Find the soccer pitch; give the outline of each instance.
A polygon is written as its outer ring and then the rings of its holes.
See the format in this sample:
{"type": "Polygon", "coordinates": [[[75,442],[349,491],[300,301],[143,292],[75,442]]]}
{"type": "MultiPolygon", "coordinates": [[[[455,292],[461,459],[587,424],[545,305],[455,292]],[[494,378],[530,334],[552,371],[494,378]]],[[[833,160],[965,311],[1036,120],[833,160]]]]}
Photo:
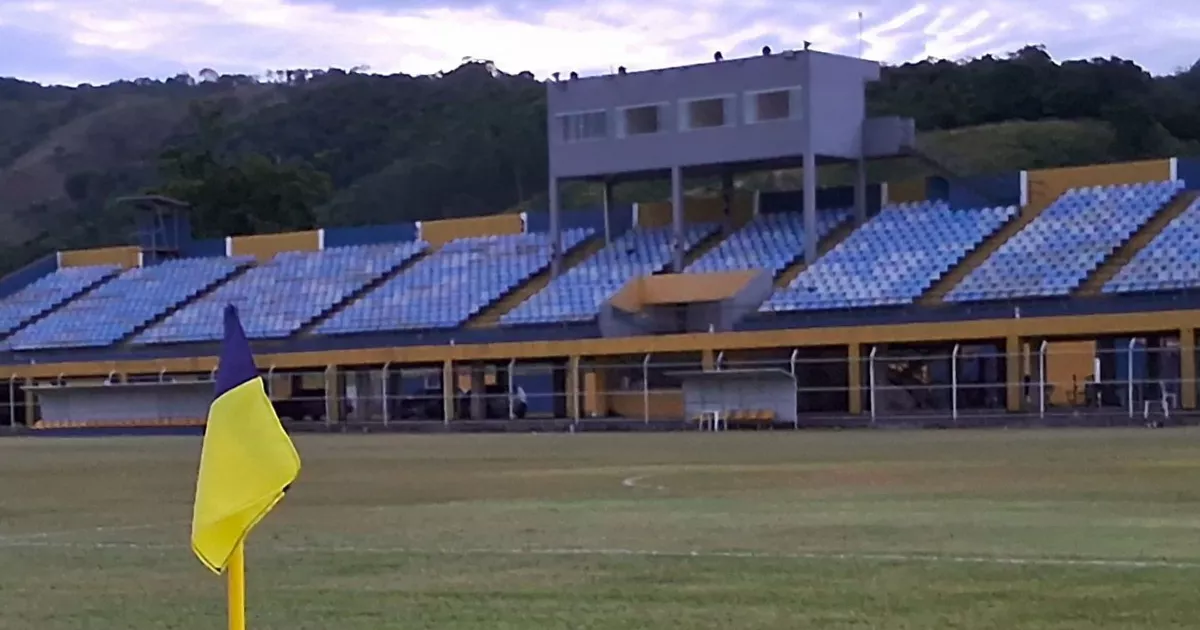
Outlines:
{"type": "MultiPolygon", "coordinates": [[[[248,545],[250,628],[255,630],[572,629],[1023,628],[1195,628],[1200,615],[1200,430],[1122,430],[418,436],[362,435],[297,436],[305,471],[289,496],[255,532],[248,545]]],[[[193,559],[186,541],[200,438],[0,439],[0,630],[61,630],[87,628],[206,630],[224,627],[223,583],[193,559]]]]}

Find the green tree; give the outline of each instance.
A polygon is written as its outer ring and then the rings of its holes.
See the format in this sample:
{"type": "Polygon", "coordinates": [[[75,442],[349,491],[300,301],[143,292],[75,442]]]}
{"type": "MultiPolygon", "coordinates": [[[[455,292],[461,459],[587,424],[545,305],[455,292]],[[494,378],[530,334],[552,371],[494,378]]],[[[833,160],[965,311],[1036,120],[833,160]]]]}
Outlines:
{"type": "Polygon", "coordinates": [[[196,131],[188,143],[164,152],[160,167],[162,182],[153,192],[181,200],[192,206],[191,222],[198,236],[235,235],[316,228],[316,209],[330,199],[333,190],[330,178],[303,160],[282,160],[252,152],[230,152],[222,148],[225,131],[222,111],[214,107],[195,107],[192,116],[196,131]]]}

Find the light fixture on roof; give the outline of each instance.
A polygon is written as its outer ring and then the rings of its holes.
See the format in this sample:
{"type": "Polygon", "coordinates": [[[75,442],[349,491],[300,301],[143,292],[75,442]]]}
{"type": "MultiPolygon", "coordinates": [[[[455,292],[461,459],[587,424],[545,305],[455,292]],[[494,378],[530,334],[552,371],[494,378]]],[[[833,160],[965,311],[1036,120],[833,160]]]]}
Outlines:
{"type": "Polygon", "coordinates": [[[718,52],[715,52],[713,57],[715,62],[719,62],[723,60],[723,55],[720,51],[716,51],[718,52]]]}
{"type": "Polygon", "coordinates": [[[763,56],[768,56],[772,53],[770,46],[763,46],[761,51],[763,56]]]}
{"type": "Polygon", "coordinates": [[[574,80],[579,78],[579,76],[578,72],[574,71],[573,71],[569,74],[570,79],[574,80]]]}
{"type": "Polygon", "coordinates": [[[618,73],[622,75],[626,74],[627,70],[625,66],[619,66],[618,69],[618,73]]]}

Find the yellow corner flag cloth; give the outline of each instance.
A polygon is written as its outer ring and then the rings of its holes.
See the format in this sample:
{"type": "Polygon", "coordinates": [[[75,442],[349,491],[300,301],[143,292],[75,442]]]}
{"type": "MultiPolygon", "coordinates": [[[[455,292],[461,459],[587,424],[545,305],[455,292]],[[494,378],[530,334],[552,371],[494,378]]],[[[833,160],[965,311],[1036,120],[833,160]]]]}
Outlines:
{"type": "Polygon", "coordinates": [[[299,473],[300,459],[267,396],[235,308],[231,304],[225,310],[224,335],[216,379],[215,398],[209,410],[197,482],[192,525],[192,549],[202,563],[217,574],[224,571],[233,553],[253,528],[282,498],[299,473]]]}

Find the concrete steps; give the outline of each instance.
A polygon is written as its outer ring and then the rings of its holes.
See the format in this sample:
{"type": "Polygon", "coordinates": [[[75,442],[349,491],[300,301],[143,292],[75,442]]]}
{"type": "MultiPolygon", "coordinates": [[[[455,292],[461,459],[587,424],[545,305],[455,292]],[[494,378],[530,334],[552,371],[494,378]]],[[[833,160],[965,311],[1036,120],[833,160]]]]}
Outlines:
{"type": "Polygon", "coordinates": [[[969,253],[953,268],[945,274],[928,290],[918,299],[917,304],[929,306],[943,303],[944,297],[968,275],[978,267],[1007,241],[1031,223],[1057,199],[1053,199],[1049,201],[1026,206],[1014,217],[987,238],[977,247],[969,253]]]}
{"type": "MultiPolygon", "coordinates": [[[[553,277],[551,268],[547,267],[492,303],[466,322],[465,327],[471,329],[490,328],[498,326],[501,318],[525,301],[548,286],[553,277]]],[[[570,250],[563,257],[560,267],[560,276],[598,252],[607,244],[603,234],[599,234],[570,250]]]]}
{"type": "Polygon", "coordinates": [[[1100,295],[1103,288],[1135,255],[1163,231],[1168,224],[1183,213],[1200,194],[1194,191],[1184,191],[1163,207],[1099,266],[1088,277],[1072,294],[1077,297],[1094,296],[1100,295]]]}
{"type": "MultiPolygon", "coordinates": [[[[818,260],[842,242],[859,227],[853,219],[848,219],[823,238],[818,247],[818,260]]],[[[803,260],[803,251],[796,253],[796,258],[776,276],[774,283],[776,289],[787,287],[793,280],[809,266],[809,261],[803,260]]]]}

